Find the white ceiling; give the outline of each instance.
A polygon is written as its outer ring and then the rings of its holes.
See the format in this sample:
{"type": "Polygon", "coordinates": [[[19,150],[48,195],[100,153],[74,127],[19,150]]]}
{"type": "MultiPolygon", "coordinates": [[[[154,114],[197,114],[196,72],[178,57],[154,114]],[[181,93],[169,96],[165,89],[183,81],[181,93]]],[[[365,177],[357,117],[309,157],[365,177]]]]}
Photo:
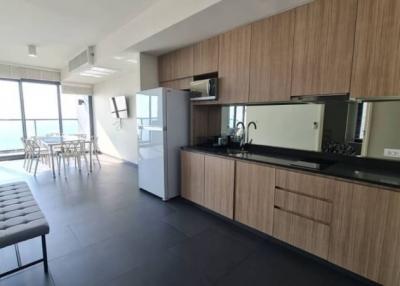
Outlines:
{"type": "Polygon", "coordinates": [[[96,65],[124,72],[135,67],[125,59],[137,58],[138,52],[147,52],[157,55],[166,51],[184,46],[218,34],[233,28],[280,12],[306,3],[313,0],[63,0],[0,0],[0,62],[62,70],[62,81],[93,84],[105,80],[85,77],[66,71],[67,62],[90,45],[96,45],[96,65]],[[38,58],[28,57],[27,44],[35,44],[38,48],[38,58]],[[116,60],[114,56],[123,56],[123,61],[116,60]]]}
{"type": "Polygon", "coordinates": [[[152,5],[156,0],[28,0],[0,0],[0,61],[2,62],[58,69],[63,68],[69,60],[88,46],[95,44],[110,33],[126,23],[152,5]],[[35,58],[27,57],[27,44],[37,44],[39,57],[35,58]]]}

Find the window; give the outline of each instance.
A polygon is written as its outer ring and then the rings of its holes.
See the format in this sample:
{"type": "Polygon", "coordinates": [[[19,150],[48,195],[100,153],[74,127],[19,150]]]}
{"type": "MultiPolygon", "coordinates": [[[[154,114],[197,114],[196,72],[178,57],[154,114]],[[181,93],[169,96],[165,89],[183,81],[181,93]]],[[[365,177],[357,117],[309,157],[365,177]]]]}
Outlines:
{"type": "Polygon", "coordinates": [[[22,153],[24,148],[21,138],[28,138],[34,136],[45,136],[49,134],[85,134],[89,137],[91,134],[91,103],[89,96],[85,95],[63,94],[59,94],[59,85],[55,83],[18,80],[0,80],[0,156],[4,156],[17,155],[22,153]]]}
{"type": "Polygon", "coordinates": [[[26,123],[27,133],[27,137],[38,136],[46,136],[47,134],[60,133],[59,113],[58,102],[58,86],[54,84],[48,84],[27,82],[23,82],[22,86],[23,92],[26,123]]]}
{"type": "Polygon", "coordinates": [[[19,87],[19,83],[15,81],[0,80],[0,98],[1,102],[0,107],[0,153],[7,154],[23,149],[23,145],[21,139],[23,136],[23,130],[21,110],[19,87]]]}

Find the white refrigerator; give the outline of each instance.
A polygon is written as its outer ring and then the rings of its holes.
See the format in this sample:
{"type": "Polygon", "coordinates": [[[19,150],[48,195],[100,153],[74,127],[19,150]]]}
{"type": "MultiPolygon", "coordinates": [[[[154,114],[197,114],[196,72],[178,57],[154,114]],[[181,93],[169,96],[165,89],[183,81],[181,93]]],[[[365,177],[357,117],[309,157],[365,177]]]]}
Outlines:
{"type": "Polygon", "coordinates": [[[165,200],[178,196],[180,192],[180,147],[188,145],[189,139],[189,92],[164,88],[157,88],[149,90],[141,91],[136,94],[136,110],[138,130],[138,170],[139,188],[149,192],[165,200]]]}

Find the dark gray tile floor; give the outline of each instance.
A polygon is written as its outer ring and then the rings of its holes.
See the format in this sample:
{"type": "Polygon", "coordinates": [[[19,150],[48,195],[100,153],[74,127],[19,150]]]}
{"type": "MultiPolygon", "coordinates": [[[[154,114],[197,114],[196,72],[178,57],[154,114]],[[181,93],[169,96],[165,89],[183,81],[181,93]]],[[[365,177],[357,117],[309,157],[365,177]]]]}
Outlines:
{"type": "MultiPolygon", "coordinates": [[[[42,266],[38,265],[1,280],[0,286],[31,285],[66,285],[70,286],[85,285],[143,285],[147,286],[158,285],[290,285],[359,286],[368,284],[262,237],[256,235],[203,211],[180,199],[176,199],[166,203],[155,197],[139,190],[137,186],[137,171],[135,167],[102,156],[102,169],[98,168],[89,176],[77,172],[71,169],[67,180],[60,178],[53,180],[49,171],[44,168],[36,178],[25,173],[21,167],[21,161],[0,162],[0,182],[23,180],[27,181],[50,224],[51,233],[48,237],[48,246],[50,274],[47,278],[44,274],[42,266]]],[[[19,244],[23,262],[39,258],[41,254],[40,241],[36,239],[19,244]]],[[[0,250],[0,272],[16,266],[16,260],[12,247],[0,250]]]]}

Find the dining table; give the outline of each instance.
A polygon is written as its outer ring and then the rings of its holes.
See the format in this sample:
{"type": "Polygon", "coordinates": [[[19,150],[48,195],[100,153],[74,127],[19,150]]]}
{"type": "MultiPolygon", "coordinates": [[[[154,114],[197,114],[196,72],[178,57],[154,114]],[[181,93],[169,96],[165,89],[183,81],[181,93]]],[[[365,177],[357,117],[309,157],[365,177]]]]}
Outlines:
{"type": "Polygon", "coordinates": [[[89,145],[89,172],[92,172],[93,163],[92,158],[92,148],[93,150],[92,142],[91,140],[85,139],[79,136],[73,135],[63,135],[61,136],[48,136],[42,137],[41,136],[40,141],[49,151],[50,157],[50,161],[53,177],[54,178],[56,178],[55,166],[54,161],[54,152],[55,148],[60,146],[64,143],[66,143],[76,141],[84,141],[84,143],[89,145]]]}

